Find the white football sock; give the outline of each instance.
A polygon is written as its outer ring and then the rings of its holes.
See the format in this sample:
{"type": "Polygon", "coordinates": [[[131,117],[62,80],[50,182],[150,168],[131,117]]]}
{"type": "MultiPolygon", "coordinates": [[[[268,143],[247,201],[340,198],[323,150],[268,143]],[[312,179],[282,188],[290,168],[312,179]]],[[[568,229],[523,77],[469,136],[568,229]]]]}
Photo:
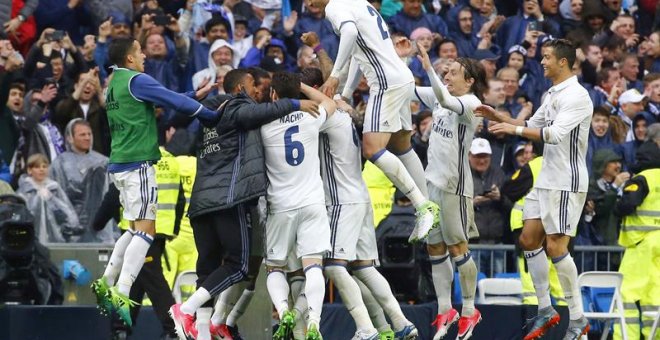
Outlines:
{"type": "MultiPolygon", "coordinates": [[[[528,271],[532,279],[538,301],[538,311],[551,306],[551,303],[549,291],[549,267],[546,253],[543,248],[530,251],[524,251],[524,256],[526,260],[528,271]]],[[[566,295],[569,292],[563,291],[566,295]]]]}
{"type": "Polygon", "coordinates": [[[578,320],[583,317],[583,307],[581,294],[579,286],[577,284],[578,275],[576,266],[573,259],[569,253],[566,253],[565,255],[552,259],[556,269],[560,283],[564,292],[565,298],[569,306],[569,313],[570,320],[578,320]]]}
{"type": "Polygon", "coordinates": [[[456,266],[459,273],[461,289],[462,291],[462,300],[463,300],[461,316],[470,316],[474,314],[474,303],[476,290],[477,268],[469,252],[465,254],[455,257],[452,259],[456,266]]]}
{"type": "Polygon", "coordinates": [[[250,283],[248,282],[242,281],[231,286],[220,294],[218,298],[214,307],[214,311],[211,317],[211,323],[216,326],[218,325],[225,324],[228,316],[234,307],[237,301],[240,297],[244,289],[250,283]]]}
{"type": "Polygon", "coordinates": [[[327,277],[332,280],[338,289],[344,304],[356,323],[356,328],[359,330],[363,330],[369,333],[375,331],[375,329],[369,317],[369,314],[363,302],[359,287],[350,275],[344,266],[338,265],[325,265],[325,272],[327,277]]]}
{"type": "Polygon", "coordinates": [[[368,288],[357,278],[354,275],[353,278],[358,285],[360,289],[364,303],[368,311],[372,323],[379,333],[391,331],[391,327],[387,321],[384,311],[378,302],[368,288]]]}
{"type": "Polygon", "coordinates": [[[120,237],[116,242],[107,265],[104,271],[103,275],[106,279],[109,286],[113,286],[122,268],[124,256],[127,248],[130,243],[133,236],[133,231],[127,229],[120,237]]]}
{"type": "Polygon", "coordinates": [[[199,310],[202,305],[211,299],[211,295],[204,287],[200,287],[181,305],[180,309],[183,313],[191,315],[195,315],[196,311],[199,310]]]}
{"type": "Polygon", "coordinates": [[[254,294],[254,290],[244,289],[241,296],[235,305],[232,309],[228,317],[226,322],[227,326],[232,327],[236,325],[237,321],[245,312],[248,306],[249,305],[254,294]]]}
{"type": "Polygon", "coordinates": [[[274,270],[269,272],[267,278],[267,289],[273,303],[278,313],[280,320],[286,310],[287,311],[289,307],[288,297],[289,295],[289,286],[285,275],[282,271],[278,270],[274,270]]]}
{"type": "Polygon", "coordinates": [[[210,321],[212,310],[212,308],[208,307],[199,308],[196,313],[196,317],[195,326],[198,332],[196,340],[211,340],[210,327],[210,321]]]}
{"type": "Polygon", "coordinates": [[[452,308],[451,301],[451,291],[454,273],[454,270],[451,262],[449,259],[449,254],[437,255],[439,256],[431,255],[429,256],[431,264],[432,277],[438,305],[438,314],[444,314],[452,308]]]}
{"type": "Polygon", "coordinates": [[[388,178],[395,186],[409,198],[416,208],[426,202],[427,200],[423,193],[417,186],[411,175],[408,172],[404,165],[395,155],[384,149],[376,154],[371,160],[388,178]]]}
{"type": "Polygon", "coordinates": [[[153,241],[153,237],[141,231],[136,231],[129,244],[126,249],[124,256],[125,260],[122,266],[118,281],[117,280],[118,291],[122,294],[128,296],[132,285],[137,277],[144,263],[147,252],[153,241]]]}
{"type": "Polygon", "coordinates": [[[396,332],[411,323],[405,317],[402,312],[399,303],[393,295],[390,285],[387,281],[373,266],[353,270],[354,275],[368,288],[389,317],[396,332]]]}
{"type": "Polygon", "coordinates": [[[308,329],[311,324],[319,325],[325,291],[325,280],[323,275],[321,265],[310,265],[304,269],[306,280],[304,290],[308,305],[306,318],[308,329]]]}
{"type": "Polygon", "coordinates": [[[429,197],[423,165],[419,157],[412,147],[408,151],[404,153],[397,156],[403,164],[415,182],[416,185],[423,195],[427,198],[429,197]]]}

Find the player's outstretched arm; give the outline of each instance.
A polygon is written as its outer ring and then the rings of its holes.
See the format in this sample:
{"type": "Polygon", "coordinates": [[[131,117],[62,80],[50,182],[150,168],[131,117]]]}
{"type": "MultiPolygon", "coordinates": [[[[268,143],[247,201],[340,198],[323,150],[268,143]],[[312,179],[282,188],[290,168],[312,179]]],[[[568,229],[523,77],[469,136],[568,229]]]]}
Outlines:
{"type": "Polygon", "coordinates": [[[318,110],[317,105],[314,101],[308,100],[301,100],[284,98],[270,103],[249,103],[233,100],[228,102],[225,107],[223,121],[235,124],[240,128],[247,130],[256,129],[279,118],[287,115],[294,111],[302,110],[318,117],[318,110]]]}
{"type": "Polygon", "coordinates": [[[332,115],[337,108],[336,104],[333,100],[314,88],[307,85],[301,82],[301,92],[307,96],[311,100],[315,102],[324,108],[328,116],[332,115]]]}
{"type": "Polygon", "coordinates": [[[492,107],[484,104],[485,105],[479,105],[475,110],[476,116],[482,117],[490,121],[495,122],[501,122],[509,124],[516,126],[524,126],[525,124],[524,120],[520,120],[512,118],[508,115],[504,115],[499,112],[492,107]]]}
{"type": "Polygon", "coordinates": [[[338,78],[342,68],[347,67],[350,61],[351,55],[357,40],[358,32],[356,25],[353,21],[348,21],[341,24],[340,33],[341,36],[337,55],[333,69],[330,76],[326,81],[322,87],[322,90],[326,95],[331,96],[335,94],[339,82],[338,78]]]}
{"type": "MultiPolygon", "coordinates": [[[[424,48],[418,44],[418,58],[422,63],[422,65],[430,80],[433,91],[437,99],[441,106],[462,115],[466,110],[465,105],[456,97],[450,94],[445,84],[443,84],[433,68],[428,54],[424,48]]],[[[469,108],[467,111],[472,112],[469,108]]]]}
{"type": "Polygon", "coordinates": [[[153,103],[163,107],[175,110],[175,112],[186,115],[190,117],[196,117],[207,120],[213,120],[217,119],[217,113],[204,107],[203,105],[185,95],[167,89],[150,76],[146,74],[140,74],[132,78],[129,84],[129,89],[134,97],[139,100],[153,103]]]}

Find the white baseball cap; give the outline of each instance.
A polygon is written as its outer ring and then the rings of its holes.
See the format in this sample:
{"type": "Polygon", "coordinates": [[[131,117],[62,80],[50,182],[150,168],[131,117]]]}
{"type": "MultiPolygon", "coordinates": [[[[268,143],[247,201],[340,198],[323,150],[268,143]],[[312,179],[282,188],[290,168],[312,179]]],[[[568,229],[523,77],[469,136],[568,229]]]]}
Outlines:
{"type": "Polygon", "coordinates": [[[642,101],[645,97],[644,95],[640,93],[637,89],[631,89],[626,91],[621,94],[618,100],[619,104],[638,103],[642,101]]]}
{"type": "Polygon", "coordinates": [[[481,154],[492,154],[492,150],[491,149],[490,144],[487,139],[481,138],[475,138],[472,142],[469,152],[474,155],[481,154]]]}

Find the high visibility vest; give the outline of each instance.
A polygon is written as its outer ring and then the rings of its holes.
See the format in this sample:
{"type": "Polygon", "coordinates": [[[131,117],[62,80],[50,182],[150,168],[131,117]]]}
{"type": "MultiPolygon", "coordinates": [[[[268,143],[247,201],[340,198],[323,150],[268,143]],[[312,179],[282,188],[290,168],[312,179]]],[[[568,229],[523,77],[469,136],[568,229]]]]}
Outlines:
{"type": "Polygon", "coordinates": [[[193,156],[177,156],[176,159],[179,165],[179,171],[186,203],[185,205],[184,214],[181,220],[179,235],[181,236],[188,235],[192,238],[193,231],[187,213],[190,201],[192,190],[196,175],[196,169],[197,159],[193,156]]]}
{"type": "MultiPolygon", "coordinates": [[[[639,205],[633,214],[624,217],[618,241],[621,246],[626,247],[632,247],[636,245],[644,239],[648,233],[655,231],[660,231],[660,168],[656,168],[643,171],[635,176],[644,176],[648,185],[649,190],[648,194],[640,206],[639,205]]],[[[624,191],[635,191],[639,189],[635,183],[624,187],[624,191]]]]}
{"type": "MultiPolygon", "coordinates": [[[[511,211],[510,216],[510,225],[512,231],[519,229],[523,227],[523,210],[525,197],[523,195],[514,205],[511,211]]],[[[533,181],[533,187],[537,179],[540,172],[543,160],[542,155],[528,162],[528,164],[532,173],[533,181]]],[[[519,174],[520,170],[518,170],[513,174],[512,179],[515,180],[519,174]]]]}
{"type": "Polygon", "coordinates": [[[179,170],[179,164],[174,156],[162,147],[159,148],[162,156],[158,163],[154,166],[156,175],[156,182],[158,186],[158,206],[156,218],[156,233],[171,236],[175,236],[174,228],[176,215],[175,210],[178,198],[181,181],[179,170]]]}

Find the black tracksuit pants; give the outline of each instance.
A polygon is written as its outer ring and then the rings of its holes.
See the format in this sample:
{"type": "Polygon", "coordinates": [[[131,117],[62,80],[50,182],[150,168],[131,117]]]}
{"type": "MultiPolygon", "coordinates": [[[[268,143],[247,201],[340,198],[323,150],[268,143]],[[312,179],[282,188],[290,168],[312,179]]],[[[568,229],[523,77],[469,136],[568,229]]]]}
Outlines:
{"type": "MultiPolygon", "coordinates": [[[[191,223],[198,254],[196,270],[198,276],[197,287],[204,287],[212,296],[216,296],[232,285],[241,281],[247,276],[250,244],[248,207],[242,204],[234,207],[217,211],[191,218],[191,223]]],[[[213,299],[204,306],[213,307],[213,299]]]]}

